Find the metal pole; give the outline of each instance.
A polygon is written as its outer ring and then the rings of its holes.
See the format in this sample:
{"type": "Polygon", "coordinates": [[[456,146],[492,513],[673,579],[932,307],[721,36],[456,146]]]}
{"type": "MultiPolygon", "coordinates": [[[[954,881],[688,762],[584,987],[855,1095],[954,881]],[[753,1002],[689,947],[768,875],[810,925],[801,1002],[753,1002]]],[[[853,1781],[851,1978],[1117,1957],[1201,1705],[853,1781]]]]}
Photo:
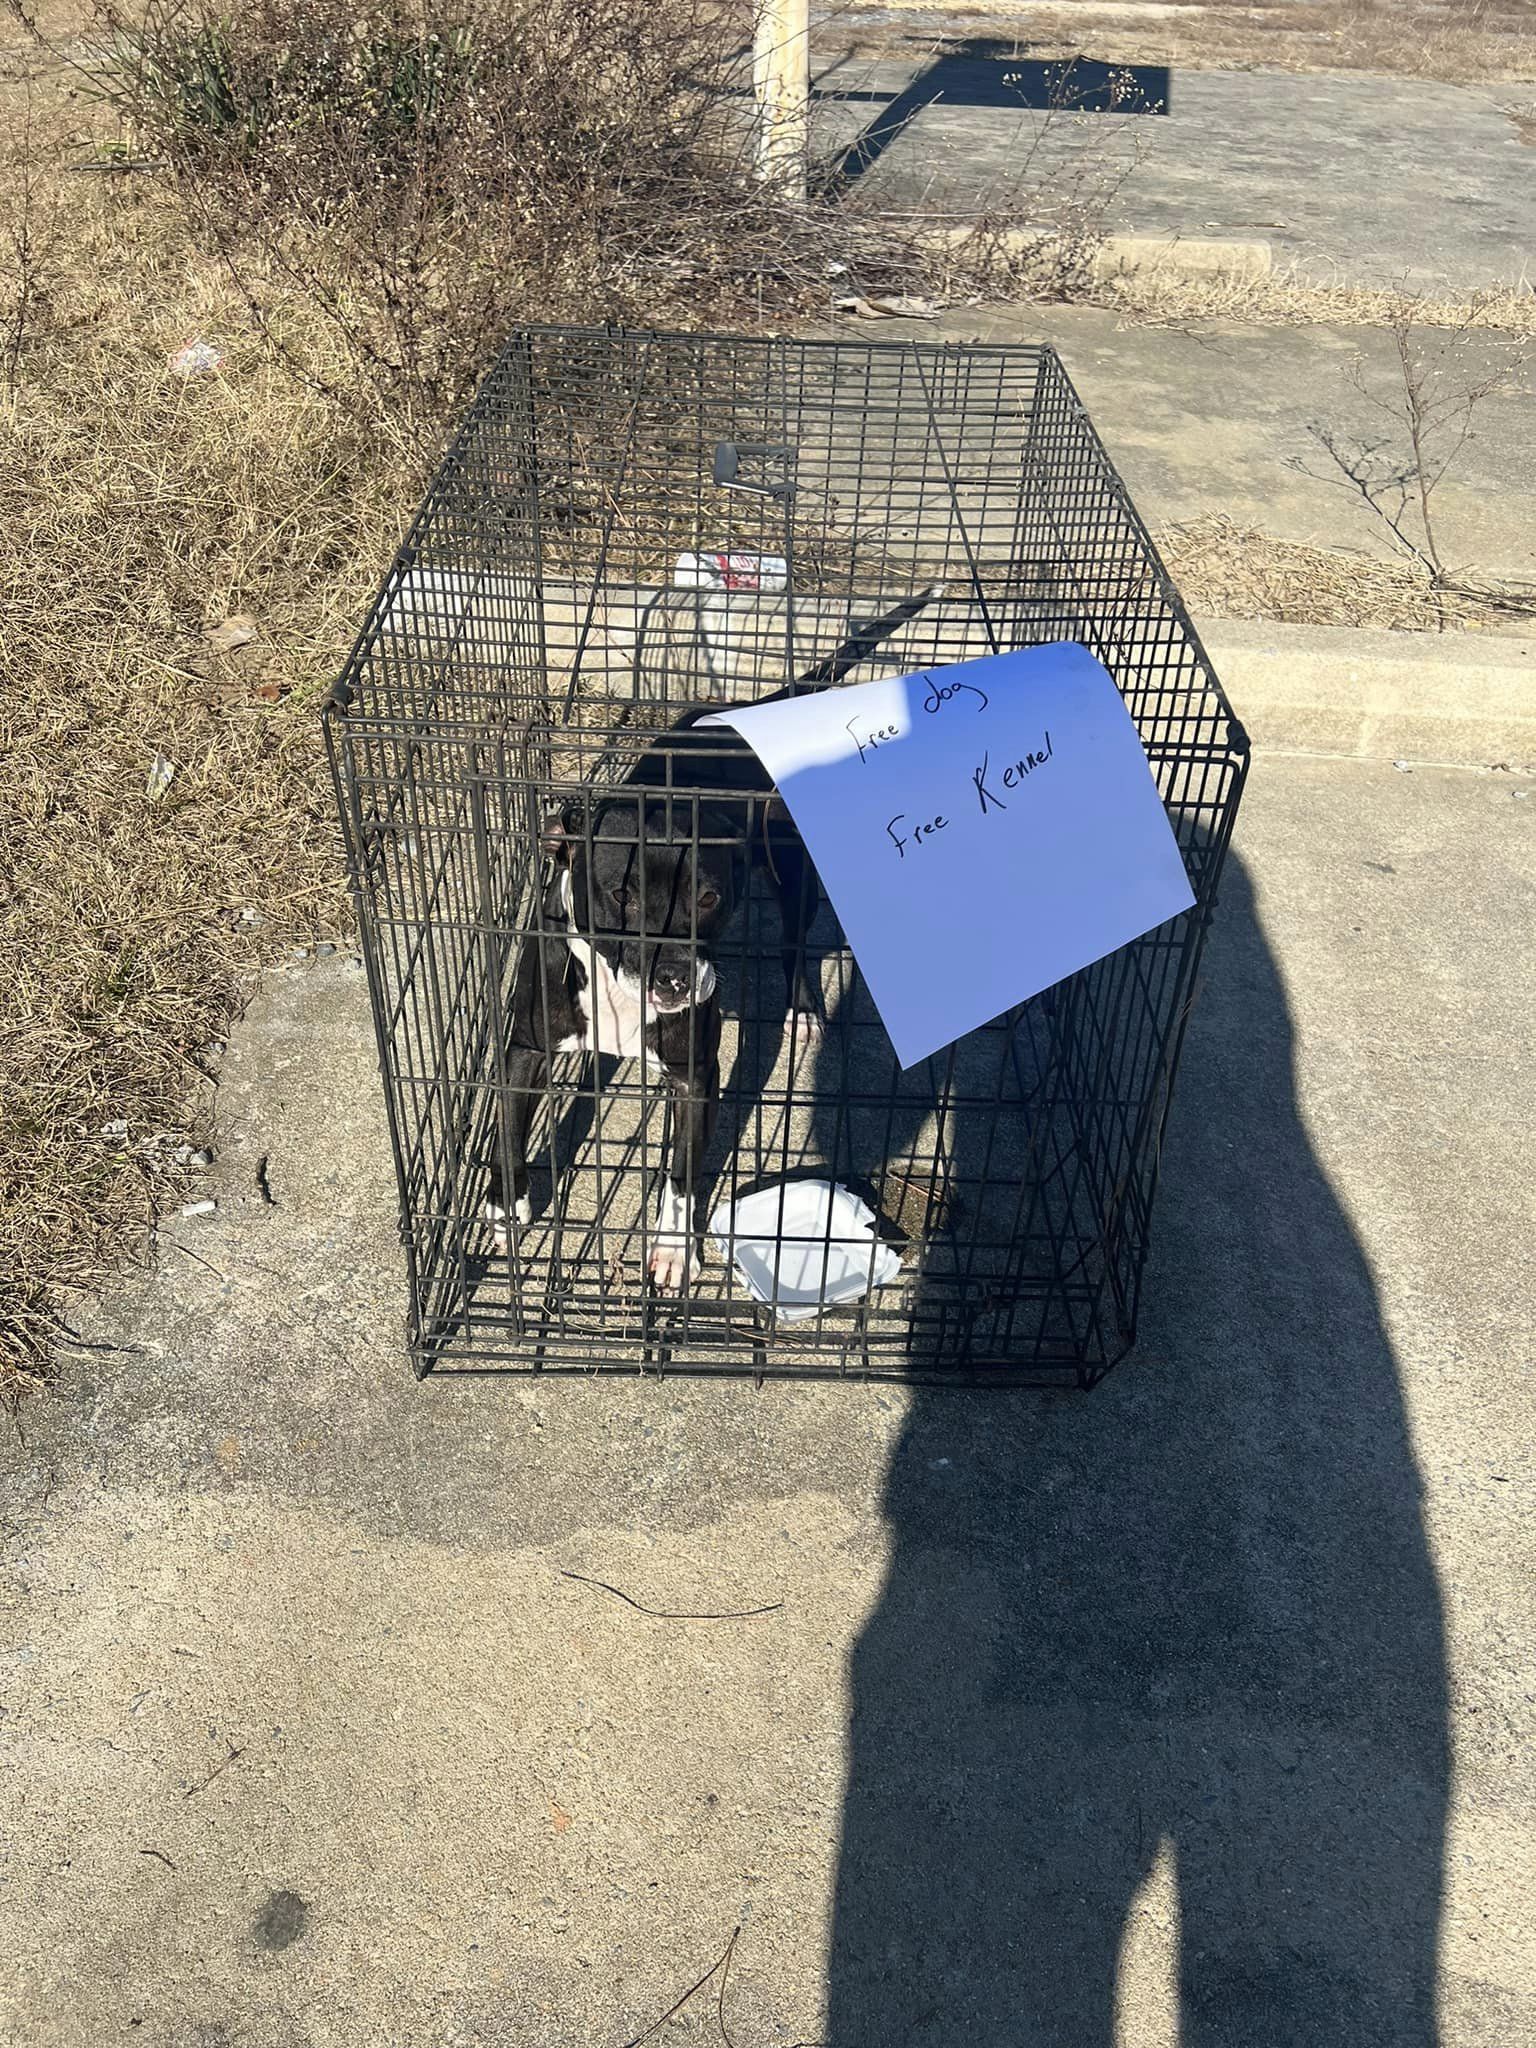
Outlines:
{"type": "Polygon", "coordinates": [[[786,198],[802,203],[806,196],[807,118],[809,91],[809,0],[758,0],[754,49],[754,82],[758,115],[758,175],[780,187],[786,198]]]}

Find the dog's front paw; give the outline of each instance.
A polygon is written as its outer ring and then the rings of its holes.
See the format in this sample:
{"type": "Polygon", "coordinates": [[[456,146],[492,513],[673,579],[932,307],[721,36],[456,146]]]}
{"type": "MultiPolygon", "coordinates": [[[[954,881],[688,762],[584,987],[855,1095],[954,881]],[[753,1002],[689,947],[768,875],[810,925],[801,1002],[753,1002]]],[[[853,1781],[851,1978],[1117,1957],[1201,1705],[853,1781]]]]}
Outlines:
{"type": "Polygon", "coordinates": [[[700,1273],[700,1263],[691,1239],[669,1238],[653,1242],[648,1263],[648,1272],[653,1285],[659,1293],[680,1295],[690,1290],[700,1273]]]}
{"type": "Polygon", "coordinates": [[[691,1199],[669,1184],[662,1191],[655,1230],[648,1259],[648,1272],[653,1285],[660,1293],[681,1294],[691,1288],[701,1269],[691,1225],[691,1199]]]}
{"type": "Polygon", "coordinates": [[[824,1021],[819,1011],[807,1008],[792,1008],[786,1013],[785,1032],[791,1056],[797,1061],[814,1053],[825,1037],[824,1021]]]}
{"type": "MultiPolygon", "coordinates": [[[[493,1197],[485,1202],[484,1215],[492,1230],[496,1252],[504,1257],[509,1250],[510,1236],[506,1210],[493,1197]]],[[[531,1197],[526,1192],[515,1201],[513,1213],[516,1223],[521,1230],[531,1224],[531,1197]]]]}

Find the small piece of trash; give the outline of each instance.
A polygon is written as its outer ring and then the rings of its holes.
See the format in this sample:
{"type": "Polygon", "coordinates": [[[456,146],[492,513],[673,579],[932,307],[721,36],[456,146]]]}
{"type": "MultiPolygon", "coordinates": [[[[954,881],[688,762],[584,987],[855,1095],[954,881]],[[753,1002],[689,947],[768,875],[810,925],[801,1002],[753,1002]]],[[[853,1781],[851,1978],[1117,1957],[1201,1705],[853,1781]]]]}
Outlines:
{"type": "Polygon", "coordinates": [[[818,1179],[778,1183],[717,1206],[708,1223],[722,1256],[733,1260],[752,1297],[773,1307],[781,1324],[812,1318],[825,1309],[853,1302],[897,1277],[902,1264],[894,1249],[875,1234],[876,1215],[855,1194],[839,1185],[818,1179]]]}
{"type": "Polygon", "coordinates": [[[228,617],[217,625],[204,629],[203,638],[219,652],[232,653],[255,639],[257,630],[254,618],[250,614],[238,613],[228,617]]]}
{"type": "Polygon", "coordinates": [[[252,693],[258,701],[268,703],[279,703],[287,696],[290,686],[283,682],[267,681],[256,686],[252,693]]]}
{"type": "Polygon", "coordinates": [[[213,1214],[217,1209],[216,1201],[210,1197],[183,1204],[181,1214],[184,1220],[213,1214]]]}
{"type": "Polygon", "coordinates": [[[263,921],[262,913],[254,907],[248,905],[242,907],[238,914],[238,922],[244,925],[252,927],[259,926],[263,921]]]}
{"type": "Polygon", "coordinates": [[[1531,791],[1524,789],[1517,789],[1510,792],[1512,800],[1528,800],[1531,791]]]}
{"type": "Polygon", "coordinates": [[[167,367],[171,372],[185,377],[217,371],[223,365],[224,353],[213,343],[201,339],[189,343],[171,353],[167,359],[167,367]]]}
{"type": "Polygon", "coordinates": [[[162,753],[156,750],[149,768],[146,780],[146,796],[152,803],[162,797],[169,788],[176,772],[176,764],[162,753]]]}
{"type": "Polygon", "coordinates": [[[122,1117],[107,1121],[100,1129],[100,1135],[105,1138],[113,1140],[125,1139],[128,1133],[128,1121],[122,1117]]]}
{"type": "Polygon", "coordinates": [[[1412,772],[1412,764],[1404,759],[1394,759],[1392,765],[1397,772],[1404,773],[1412,772]]]}
{"type": "Polygon", "coordinates": [[[679,555],[673,574],[674,588],[778,593],[787,587],[788,563],[786,558],[758,553],[722,551],[689,551],[679,555]]]}

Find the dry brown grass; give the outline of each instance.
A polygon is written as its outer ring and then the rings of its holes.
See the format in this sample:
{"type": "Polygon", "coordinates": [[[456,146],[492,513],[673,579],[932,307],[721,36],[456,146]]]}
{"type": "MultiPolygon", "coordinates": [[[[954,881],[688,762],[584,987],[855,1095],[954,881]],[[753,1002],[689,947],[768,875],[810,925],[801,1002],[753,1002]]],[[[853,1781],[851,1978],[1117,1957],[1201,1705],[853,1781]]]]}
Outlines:
{"type": "MultiPolygon", "coordinates": [[[[184,1194],[192,1173],[175,1151],[195,1138],[198,1076],[262,966],[292,942],[338,929],[346,915],[314,703],[338,662],[424,468],[408,433],[296,384],[258,339],[216,269],[188,247],[171,208],[136,183],[68,176],[52,165],[35,195],[49,230],[14,388],[0,405],[0,737],[6,762],[8,827],[0,855],[0,1384],[36,1370],[58,1315],[59,1291],[140,1252],[156,1209],[184,1194]],[[167,371],[167,353],[202,335],[227,352],[218,373],[185,380],[167,371]],[[254,615],[259,637],[235,655],[214,652],[202,631],[237,610],[254,615]],[[176,765],[168,790],[152,799],[146,779],[156,752],[176,765]]],[[[0,298],[14,310],[14,261],[0,278],[0,298]]]]}
{"type": "Polygon", "coordinates": [[[1253,277],[1236,270],[1204,272],[1180,269],[1174,256],[1100,279],[1082,295],[1139,322],[1162,325],[1220,322],[1272,327],[1314,325],[1388,327],[1409,302],[1415,326],[1453,330],[1474,326],[1484,331],[1536,341],[1536,289],[1529,285],[1493,287],[1452,300],[1405,294],[1402,290],[1319,284],[1302,279],[1293,268],[1253,277]]]}
{"type": "Polygon", "coordinates": [[[1536,605],[1517,596],[1463,589],[1436,589],[1428,576],[1414,564],[1280,540],[1257,529],[1242,527],[1224,515],[1213,514],[1165,528],[1155,537],[1172,578],[1191,611],[1226,618],[1413,631],[1476,630],[1529,620],[1536,605]]]}

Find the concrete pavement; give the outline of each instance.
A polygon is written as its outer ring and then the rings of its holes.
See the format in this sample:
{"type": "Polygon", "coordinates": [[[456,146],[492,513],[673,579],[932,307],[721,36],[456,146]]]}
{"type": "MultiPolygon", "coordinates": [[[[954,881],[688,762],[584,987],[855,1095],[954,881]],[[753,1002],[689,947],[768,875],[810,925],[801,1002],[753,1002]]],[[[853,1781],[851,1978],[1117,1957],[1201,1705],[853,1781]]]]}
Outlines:
{"type": "MultiPolygon", "coordinates": [[[[1266,327],[1214,320],[1175,328],[1133,324],[1095,306],[1010,305],[954,308],[928,321],[845,322],[839,331],[869,338],[1052,343],[1059,352],[1142,517],[1154,528],[1216,512],[1277,538],[1400,560],[1385,528],[1327,456],[1318,429],[1329,431],[1342,444],[1381,443],[1401,458],[1407,436],[1383,409],[1401,405],[1402,378],[1391,333],[1367,327],[1266,327]]],[[[1536,468],[1530,460],[1533,374],[1498,337],[1468,337],[1448,348],[1443,330],[1420,329],[1416,342],[1443,395],[1474,387],[1495,367],[1509,370],[1508,384],[1475,407],[1470,438],[1447,471],[1432,500],[1445,559],[1479,577],[1536,585],[1536,468]]]]}
{"type": "MultiPolygon", "coordinates": [[[[23,1410],[5,1453],[12,1567],[4,1653],[3,2037],[23,2048],[350,2048],[481,2042],[499,2048],[617,2048],[663,2014],[741,1926],[725,2006],[732,2039],[836,2048],[1407,2043],[1499,2048],[1536,2030],[1536,1780],[1529,1622],[1533,1513],[1530,1232],[1532,783],[1527,777],[1259,752],[1174,1107],[1139,1354],[1085,1400],[693,1383],[412,1383],[400,1352],[401,1275],[361,978],[334,960],[274,978],[232,1041],[218,1100],[217,1216],[166,1224],[156,1272],[81,1313],[60,1392],[23,1410]],[[657,1621],[562,1572],[582,1571],[663,1610],[775,1609],[735,1622],[657,1621]]],[[[716,2038],[708,1993],[663,2038],[716,2038]]]]}
{"type": "Polygon", "coordinates": [[[1500,104],[1521,94],[1393,76],[1181,71],[1160,65],[1080,65],[1062,86],[1060,64],[1014,57],[1008,44],[981,39],[936,58],[829,57],[817,66],[816,141],[872,205],[955,217],[1015,209],[1022,188],[1030,219],[1048,219],[1094,189],[1112,193],[1106,223],[1118,232],[1259,239],[1313,281],[1410,288],[1443,295],[1520,282],[1530,274],[1532,155],[1517,120],[1500,104]],[[1146,111],[1045,112],[1061,89],[1087,109],[1129,105],[1146,111]]]}

